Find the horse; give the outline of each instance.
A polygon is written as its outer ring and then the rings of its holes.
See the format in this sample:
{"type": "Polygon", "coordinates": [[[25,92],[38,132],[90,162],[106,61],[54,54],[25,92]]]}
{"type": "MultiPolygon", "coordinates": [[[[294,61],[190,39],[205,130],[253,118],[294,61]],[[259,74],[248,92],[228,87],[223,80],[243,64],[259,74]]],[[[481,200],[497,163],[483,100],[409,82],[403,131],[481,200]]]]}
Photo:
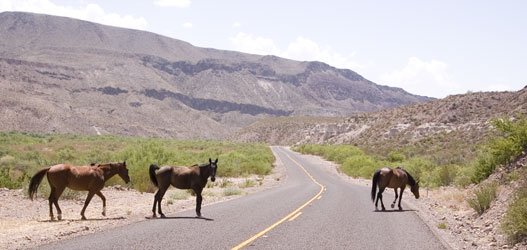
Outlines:
{"type": "Polygon", "coordinates": [[[391,168],[385,167],[376,171],[373,176],[372,181],[372,185],[371,196],[372,202],[375,202],[375,209],[377,210],[378,201],[381,200],[382,211],[386,211],[382,199],[382,194],[386,187],[394,189],[395,193],[395,199],[391,205],[391,208],[394,208],[396,202],[399,197],[398,209],[402,211],[401,202],[406,185],[411,185],[411,191],[414,195],[416,199],[419,199],[419,181],[415,181],[415,180],[405,169],[398,167],[393,169],[391,168]],[[377,198],[376,200],[376,191],[378,185],[379,191],[377,194],[377,198]],[[398,197],[397,190],[400,187],[400,193],[398,197]]]}
{"type": "Polygon", "coordinates": [[[92,164],[89,166],[78,166],[66,164],[60,164],[44,168],[39,171],[31,178],[28,191],[31,201],[39,185],[46,174],[51,189],[49,197],[49,207],[51,220],[54,220],[52,205],[54,204],[58,214],[57,219],[62,220],[62,212],[57,201],[66,187],[75,190],[79,190],[89,191],[83,207],[80,214],[82,220],[86,220],[84,213],[93,196],[96,194],[102,199],[103,205],[102,215],[106,217],[106,198],[101,192],[105,182],[117,173],[127,184],[130,179],[125,161],[121,163],[110,163],[99,165],[92,164]]]}
{"type": "Polygon", "coordinates": [[[172,185],[179,189],[192,189],[196,195],[196,209],[195,209],[198,219],[201,215],[202,191],[206,184],[210,175],[212,183],[213,181],[214,183],[217,167],[218,158],[213,162],[209,157],[209,163],[198,165],[194,165],[190,167],[178,166],[164,166],[160,168],[154,164],[150,165],[149,169],[149,173],[151,181],[158,189],[155,195],[152,212],[153,212],[153,218],[156,218],[156,203],[158,207],[158,212],[163,219],[166,216],[162,213],[161,206],[161,201],[167,189],[172,185]]]}

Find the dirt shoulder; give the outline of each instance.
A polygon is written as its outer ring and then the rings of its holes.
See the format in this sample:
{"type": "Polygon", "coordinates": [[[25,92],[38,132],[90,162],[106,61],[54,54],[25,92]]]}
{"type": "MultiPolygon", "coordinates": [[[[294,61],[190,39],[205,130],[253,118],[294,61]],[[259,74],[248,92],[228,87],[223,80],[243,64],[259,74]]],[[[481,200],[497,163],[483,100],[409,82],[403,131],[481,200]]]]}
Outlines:
{"type": "MultiPolygon", "coordinates": [[[[59,199],[59,204],[63,212],[63,221],[50,221],[48,201],[43,198],[38,198],[33,201],[29,200],[23,190],[16,190],[0,189],[0,249],[25,249],[52,242],[110,229],[144,220],[152,215],[151,209],[154,197],[154,193],[142,193],[138,191],[117,186],[104,188],[102,192],[107,200],[107,217],[102,216],[102,201],[97,197],[93,198],[86,211],[87,221],[80,220],[80,211],[84,203],[85,193],[78,199],[69,200],[59,199]]],[[[249,194],[277,186],[286,181],[285,169],[280,162],[275,162],[272,174],[264,177],[260,176],[250,176],[243,178],[217,178],[215,187],[204,189],[204,194],[202,211],[206,215],[206,206],[216,203],[234,199],[249,194]]],[[[195,198],[184,191],[170,188],[165,195],[162,204],[164,213],[168,215],[186,210],[193,210],[195,206],[195,198]]]]}

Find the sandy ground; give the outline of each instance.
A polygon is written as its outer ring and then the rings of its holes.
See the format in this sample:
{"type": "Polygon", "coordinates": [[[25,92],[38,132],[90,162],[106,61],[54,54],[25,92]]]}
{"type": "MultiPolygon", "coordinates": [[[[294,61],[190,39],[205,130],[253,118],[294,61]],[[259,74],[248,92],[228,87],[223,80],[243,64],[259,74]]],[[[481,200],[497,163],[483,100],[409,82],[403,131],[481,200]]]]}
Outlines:
{"type": "MultiPolygon", "coordinates": [[[[16,190],[0,189],[0,249],[25,249],[52,242],[109,229],[144,220],[152,216],[151,210],[154,197],[154,193],[144,193],[118,186],[104,188],[102,192],[107,200],[107,212],[106,217],[102,216],[102,201],[96,195],[92,200],[86,211],[87,220],[81,220],[80,211],[84,203],[85,193],[83,193],[80,199],[70,200],[60,199],[59,204],[63,213],[63,219],[59,221],[50,221],[48,199],[38,198],[31,201],[22,190],[16,190]]],[[[202,213],[206,215],[206,206],[219,202],[225,201],[255,192],[274,187],[283,183],[286,178],[285,168],[277,161],[271,175],[263,177],[257,176],[249,176],[245,178],[216,178],[216,187],[205,189],[202,207],[202,213]],[[241,194],[225,196],[226,189],[241,191],[241,194]],[[221,182],[229,182],[228,188],[220,188],[221,182]],[[252,187],[246,187],[247,181],[255,185],[252,187]]],[[[168,215],[181,211],[195,209],[195,196],[190,196],[182,201],[175,198],[186,191],[170,188],[165,195],[162,204],[164,213],[168,215]]]]}

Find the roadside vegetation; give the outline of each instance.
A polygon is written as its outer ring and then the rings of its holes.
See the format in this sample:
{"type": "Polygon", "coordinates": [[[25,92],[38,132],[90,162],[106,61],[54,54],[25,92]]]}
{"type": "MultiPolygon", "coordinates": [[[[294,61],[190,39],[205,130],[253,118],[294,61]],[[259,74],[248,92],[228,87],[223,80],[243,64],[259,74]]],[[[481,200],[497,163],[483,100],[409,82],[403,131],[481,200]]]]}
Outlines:
{"type": "MultiPolygon", "coordinates": [[[[321,156],[328,160],[338,163],[342,172],[354,177],[371,178],[375,170],[384,166],[393,167],[402,167],[408,170],[414,177],[423,181],[429,178],[431,187],[454,185],[465,187],[471,184],[476,184],[486,179],[495,170],[496,166],[507,164],[523,151],[527,150],[527,117],[522,117],[515,120],[507,118],[497,119],[492,122],[497,131],[497,136],[491,137],[482,145],[471,145],[477,152],[475,157],[457,160],[447,164],[448,160],[442,157],[438,158],[435,154],[418,153],[415,147],[394,148],[389,153],[379,152],[371,152],[367,153],[358,147],[351,145],[302,145],[292,148],[296,151],[307,154],[312,154],[321,156]]],[[[452,149],[441,149],[445,151],[451,151],[452,156],[458,148],[452,149]]]]}
{"type": "MultiPolygon", "coordinates": [[[[153,163],[159,165],[174,165],[187,166],[209,162],[209,158],[219,158],[217,177],[230,177],[247,176],[252,174],[261,175],[266,175],[271,173],[274,157],[270,149],[265,144],[254,144],[199,140],[177,140],[154,138],[141,138],[110,136],[89,136],[65,134],[51,135],[34,134],[15,132],[0,132],[0,187],[12,188],[22,188],[27,185],[31,176],[41,168],[61,163],[66,163],[78,165],[87,165],[91,163],[121,162],[126,161],[131,179],[130,187],[142,191],[154,191],[148,176],[148,166],[153,163]]],[[[124,184],[120,178],[114,177],[108,181],[106,185],[124,184]]],[[[43,181],[42,189],[45,193],[46,186],[43,181]]]]}

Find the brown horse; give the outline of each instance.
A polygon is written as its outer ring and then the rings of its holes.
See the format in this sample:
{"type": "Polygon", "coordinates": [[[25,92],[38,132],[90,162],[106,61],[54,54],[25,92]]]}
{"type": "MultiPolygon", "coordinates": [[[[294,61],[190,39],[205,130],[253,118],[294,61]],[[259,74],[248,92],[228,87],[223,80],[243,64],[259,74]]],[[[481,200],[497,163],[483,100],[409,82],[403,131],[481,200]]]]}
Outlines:
{"type": "Polygon", "coordinates": [[[153,212],[153,217],[156,217],[156,203],[158,207],[158,212],[163,219],[165,216],[161,210],[161,201],[167,189],[172,185],[179,189],[192,189],[196,195],[196,211],[197,217],[201,217],[202,191],[206,184],[209,176],[211,177],[211,181],[214,183],[218,159],[213,162],[209,157],[209,163],[198,165],[194,165],[190,167],[174,166],[164,166],[160,168],[154,164],[150,165],[149,172],[152,183],[159,188],[155,195],[152,212],[153,212]],[[159,169],[157,173],[155,171],[159,169]]]}
{"type": "Polygon", "coordinates": [[[55,204],[58,220],[62,220],[62,212],[57,201],[66,187],[75,190],[84,190],[89,191],[83,207],[81,211],[82,220],[86,220],[84,213],[93,196],[96,194],[102,199],[103,205],[103,210],[102,215],[106,217],[106,199],[101,192],[106,181],[117,173],[127,184],[130,179],[125,161],[121,163],[109,163],[101,165],[77,166],[65,164],[60,164],[45,168],[36,173],[31,179],[29,187],[29,196],[32,200],[35,193],[45,174],[47,174],[47,178],[51,189],[49,199],[49,207],[51,220],[54,220],[52,204],[55,204]]]}
{"type": "Polygon", "coordinates": [[[377,205],[380,198],[382,209],[385,212],[385,208],[382,199],[382,194],[387,186],[389,188],[394,188],[395,194],[395,199],[391,205],[391,208],[394,208],[396,202],[399,197],[399,201],[398,206],[400,211],[401,209],[402,211],[401,202],[406,185],[411,185],[411,191],[415,196],[417,200],[419,197],[419,182],[414,179],[405,169],[398,167],[393,169],[386,167],[379,169],[375,172],[372,181],[372,185],[371,196],[372,202],[375,202],[375,208],[377,211],[377,205]],[[376,195],[376,189],[378,185],[379,191],[377,194],[377,199],[375,199],[376,195]],[[400,187],[400,193],[398,197],[397,190],[400,187]]]}

